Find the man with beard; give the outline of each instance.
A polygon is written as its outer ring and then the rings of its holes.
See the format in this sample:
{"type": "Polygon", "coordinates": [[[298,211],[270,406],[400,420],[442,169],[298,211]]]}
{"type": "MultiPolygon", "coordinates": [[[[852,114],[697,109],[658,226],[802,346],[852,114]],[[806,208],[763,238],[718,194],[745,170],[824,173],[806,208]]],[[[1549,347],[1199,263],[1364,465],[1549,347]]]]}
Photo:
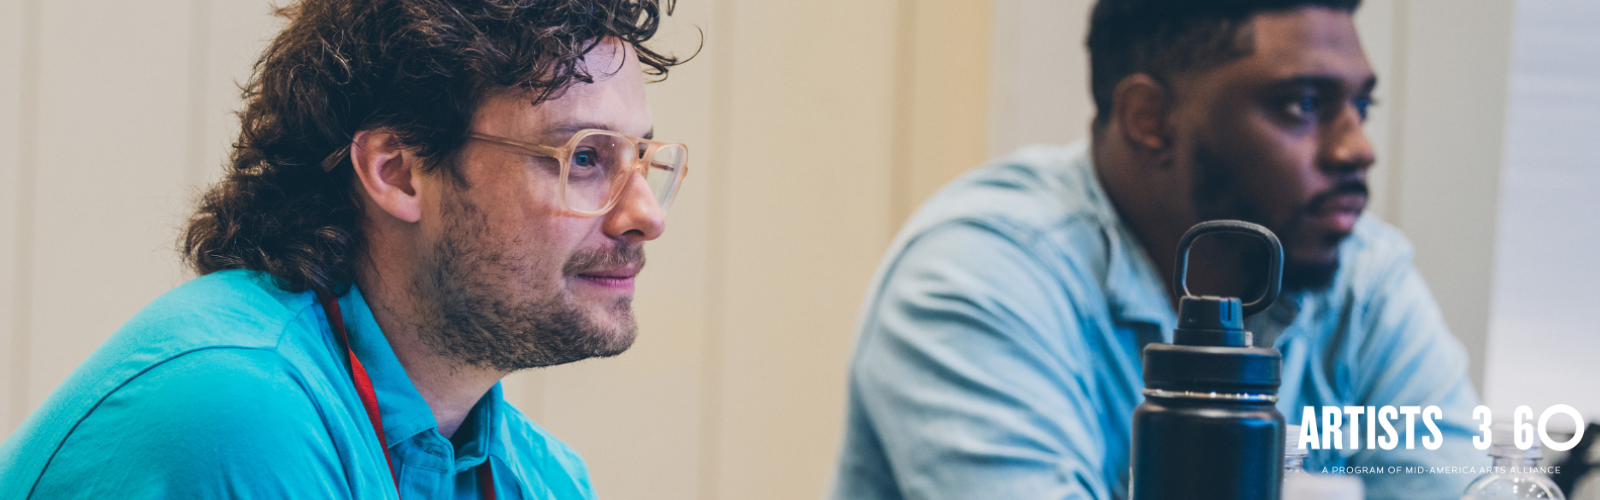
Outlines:
{"type": "MultiPolygon", "coordinates": [[[[1411,262],[1411,248],[1398,231],[1365,214],[1366,178],[1375,156],[1362,128],[1376,80],[1359,43],[1352,16],[1359,0],[1101,0],[1093,11],[1088,42],[1096,116],[1090,140],[1062,147],[1029,147],[954,181],[907,222],[885,259],[866,298],[850,377],[847,428],[833,493],[835,499],[1115,499],[1128,497],[1131,414],[1142,401],[1141,352],[1151,342],[1170,342],[1175,323],[1174,265],[1177,242],[1188,228],[1207,219],[1242,219],[1265,225],[1282,238],[1287,262],[1284,295],[1274,307],[1246,322],[1256,345],[1283,351],[1283,380],[1278,407],[1291,423],[1301,422],[1303,407],[1439,406],[1444,448],[1373,449],[1363,439],[1312,452],[1308,467],[1488,465],[1471,443],[1477,399],[1467,377],[1467,358],[1411,262]]],[[[1198,293],[1253,298],[1265,277],[1262,249],[1220,237],[1202,238],[1192,257],[1190,283],[1198,293]]],[[[1470,475],[1372,474],[1362,476],[1370,499],[1458,499],[1470,475]]],[[[1344,416],[1344,435],[1357,438],[1368,426],[1344,416]]]]}
{"type": "Polygon", "coordinates": [[[645,48],[663,13],[655,0],[304,0],[280,11],[288,22],[258,62],[244,92],[243,126],[225,178],[206,193],[183,235],[186,260],[202,276],[161,296],[119,329],[0,448],[0,498],[594,498],[585,466],[575,453],[504,401],[497,381],[513,371],[617,354],[630,347],[636,330],[630,307],[634,278],[644,263],[641,246],[664,232],[664,213],[687,169],[684,146],[650,140],[653,124],[643,88],[646,73],[661,75],[678,61],[645,48]]]}

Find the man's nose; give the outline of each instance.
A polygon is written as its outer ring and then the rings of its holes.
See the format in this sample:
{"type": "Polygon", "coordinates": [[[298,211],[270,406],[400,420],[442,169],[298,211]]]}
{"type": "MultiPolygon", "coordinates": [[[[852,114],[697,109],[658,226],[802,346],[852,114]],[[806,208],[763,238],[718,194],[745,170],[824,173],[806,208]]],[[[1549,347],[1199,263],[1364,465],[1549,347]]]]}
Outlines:
{"type": "Polygon", "coordinates": [[[635,173],[611,211],[606,214],[603,229],[608,237],[630,243],[640,243],[656,239],[662,235],[665,226],[664,211],[660,206],[642,174],[635,173]]]}
{"type": "Polygon", "coordinates": [[[1346,107],[1340,117],[1325,130],[1325,140],[1321,160],[1322,168],[1332,174],[1342,174],[1365,173],[1375,162],[1375,151],[1365,132],[1363,120],[1360,112],[1354,105],[1346,107]]]}

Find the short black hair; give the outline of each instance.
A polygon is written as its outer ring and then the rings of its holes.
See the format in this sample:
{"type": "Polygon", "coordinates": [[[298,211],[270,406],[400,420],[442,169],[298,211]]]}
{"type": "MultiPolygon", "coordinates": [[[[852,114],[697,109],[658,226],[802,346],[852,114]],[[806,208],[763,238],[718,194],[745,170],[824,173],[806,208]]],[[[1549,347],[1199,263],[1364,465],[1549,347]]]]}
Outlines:
{"type": "Polygon", "coordinates": [[[1097,110],[1096,122],[1104,125],[1110,118],[1114,90],[1123,79],[1131,75],[1145,73],[1159,78],[1184,72],[1208,69],[1248,55],[1252,47],[1240,43],[1239,31],[1254,15],[1305,7],[1321,7],[1352,12],[1359,7],[1360,0],[1099,0],[1093,9],[1086,43],[1090,59],[1091,89],[1097,110]]]}

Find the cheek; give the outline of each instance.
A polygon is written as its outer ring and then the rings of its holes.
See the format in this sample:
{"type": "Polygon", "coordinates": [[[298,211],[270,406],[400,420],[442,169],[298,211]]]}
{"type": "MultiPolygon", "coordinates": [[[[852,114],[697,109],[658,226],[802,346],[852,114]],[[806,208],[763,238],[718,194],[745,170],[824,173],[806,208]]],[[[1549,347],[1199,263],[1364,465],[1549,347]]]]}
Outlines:
{"type": "Polygon", "coordinates": [[[1321,178],[1316,171],[1317,140],[1314,132],[1287,129],[1262,116],[1256,116],[1233,128],[1235,132],[1221,137],[1222,147],[1229,151],[1228,157],[1235,158],[1240,168],[1241,189],[1249,193],[1259,207],[1265,210],[1272,223],[1280,227],[1289,224],[1302,210],[1315,193],[1321,178]]]}
{"type": "Polygon", "coordinates": [[[478,180],[481,191],[475,205],[482,214],[484,223],[483,238],[511,263],[522,263],[513,267],[517,273],[543,273],[552,267],[559,268],[562,262],[562,234],[566,231],[558,200],[544,189],[522,177],[509,175],[498,178],[478,180]]]}
{"type": "Polygon", "coordinates": [[[574,255],[601,245],[590,240],[601,236],[600,225],[603,219],[599,218],[569,216],[554,206],[542,204],[536,204],[530,207],[525,205],[514,217],[508,217],[501,228],[495,231],[499,234],[504,246],[504,251],[532,264],[523,270],[531,275],[524,278],[542,281],[560,278],[574,255]]]}
{"type": "Polygon", "coordinates": [[[501,170],[501,175],[485,176],[473,182],[480,188],[479,207],[484,212],[487,225],[485,237],[511,262],[520,262],[511,271],[520,275],[512,279],[532,283],[547,283],[552,279],[559,279],[564,268],[574,255],[587,249],[601,246],[604,242],[588,241],[592,239],[605,239],[600,229],[604,218],[571,216],[561,209],[559,179],[554,176],[544,175],[532,168],[507,168],[501,170]]]}

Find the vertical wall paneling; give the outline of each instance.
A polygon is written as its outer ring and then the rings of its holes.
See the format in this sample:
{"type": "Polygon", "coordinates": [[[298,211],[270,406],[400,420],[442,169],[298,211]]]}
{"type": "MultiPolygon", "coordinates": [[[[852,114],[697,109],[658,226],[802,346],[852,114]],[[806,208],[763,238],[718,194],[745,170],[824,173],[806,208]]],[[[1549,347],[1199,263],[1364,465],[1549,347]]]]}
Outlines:
{"type": "MultiPolygon", "coordinates": [[[[1491,314],[1483,391],[1485,403],[1498,415],[1509,415],[1514,407],[1527,404],[1537,411],[1556,404],[1569,404],[1591,420],[1600,417],[1600,387],[1590,382],[1600,378],[1600,366],[1593,361],[1600,348],[1600,336],[1595,336],[1593,305],[1600,301],[1600,262],[1594,258],[1595,248],[1600,248],[1600,226],[1593,221],[1600,205],[1600,89],[1600,15],[1600,4],[1591,0],[1517,0],[1514,50],[1496,247],[1491,314]]],[[[1595,498],[1592,491],[1568,491],[1570,498],[1595,498]]],[[[1567,425],[1565,419],[1554,418],[1552,425],[1567,425]]]]}
{"type": "Polygon", "coordinates": [[[1366,0],[1354,16],[1364,51],[1379,83],[1372,96],[1378,104],[1370,108],[1365,127],[1366,134],[1377,156],[1377,160],[1368,175],[1369,193],[1368,213],[1388,222],[1393,220],[1389,210],[1390,185],[1388,181],[1398,156],[1390,154],[1394,142],[1391,138],[1396,107],[1390,104],[1403,86],[1402,73],[1394,62],[1398,61],[1396,38],[1396,3],[1406,0],[1366,0]]]}
{"type": "Polygon", "coordinates": [[[45,3],[40,13],[38,112],[31,312],[33,338],[51,341],[29,343],[30,369],[27,398],[30,408],[42,400],[87,354],[138,309],[181,279],[173,253],[173,226],[187,212],[187,102],[190,25],[191,4],[186,0],[158,0],[132,3],[45,3]],[[176,26],[180,29],[150,29],[154,26],[176,26]]]}
{"type": "Polygon", "coordinates": [[[868,280],[888,240],[897,6],[891,0],[783,2],[739,0],[735,13],[738,41],[732,52],[717,57],[734,59],[728,156],[720,166],[728,169],[722,345],[717,499],[816,498],[832,472],[842,419],[844,381],[855,313],[868,280]]]}
{"type": "Polygon", "coordinates": [[[1451,2],[1405,2],[1404,73],[1403,120],[1397,124],[1395,140],[1405,143],[1399,154],[1399,204],[1395,219],[1416,246],[1416,263],[1434,293],[1454,334],[1469,348],[1474,384],[1482,388],[1495,232],[1502,165],[1514,4],[1513,0],[1485,0],[1466,10],[1451,2]]]}
{"type": "Polygon", "coordinates": [[[28,324],[25,314],[28,258],[30,251],[31,225],[21,220],[31,213],[32,197],[27,185],[31,184],[32,150],[24,139],[33,117],[31,67],[36,65],[37,32],[36,27],[38,1],[30,0],[0,0],[0,363],[5,364],[0,369],[0,436],[8,435],[24,416],[29,406],[18,400],[25,390],[28,360],[25,354],[28,324]]]}
{"type": "Polygon", "coordinates": [[[896,97],[896,173],[891,186],[894,191],[890,229],[892,233],[930,195],[961,173],[977,166],[986,159],[988,152],[990,67],[994,4],[988,0],[954,2],[927,0],[899,0],[902,5],[899,22],[896,97]]]}
{"type": "Polygon", "coordinates": [[[188,61],[186,103],[187,123],[185,141],[185,186],[201,186],[208,172],[202,165],[208,164],[205,157],[207,151],[204,146],[208,124],[206,117],[210,103],[207,97],[212,89],[209,84],[212,34],[210,30],[212,22],[213,0],[190,0],[189,36],[187,48],[188,61]]]}
{"type": "Polygon", "coordinates": [[[1092,0],[993,0],[993,37],[990,79],[990,122],[988,152],[991,157],[1005,154],[1021,146],[1036,143],[1062,144],[1087,137],[1088,125],[1094,114],[1088,79],[1088,58],[1084,46],[1092,0]]]}
{"type": "Polygon", "coordinates": [[[239,133],[239,123],[235,113],[241,109],[240,86],[249,78],[253,65],[272,38],[282,28],[282,20],[272,14],[272,5],[282,3],[263,0],[243,1],[203,0],[211,5],[205,10],[208,20],[202,27],[206,36],[203,61],[196,62],[193,71],[204,75],[202,80],[203,100],[201,109],[193,115],[202,131],[191,154],[199,154],[192,166],[197,169],[189,176],[197,190],[219,179],[231,150],[231,145],[239,133]]]}
{"type": "Polygon", "coordinates": [[[730,95],[734,87],[736,37],[742,31],[736,21],[738,4],[735,0],[713,0],[713,31],[708,30],[705,51],[717,55],[708,65],[712,75],[708,88],[714,97],[708,106],[711,122],[706,126],[710,142],[707,149],[715,162],[708,165],[712,170],[706,179],[707,209],[706,251],[702,261],[706,267],[705,303],[700,307],[707,319],[702,354],[700,442],[698,458],[700,472],[697,487],[700,499],[713,500],[720,498],[723,428],[723,400],[724,350],[728,324],[725,320],[728,291],[728,271],[725,265],[730,239],[728,228],[730,168],[728,159],[732,157],[733,111],[730,95]]]}
{"type": "Polygon", "coordinates": [[[1382,183],[1383,195],[1374,205],[1383,208],[1380,213],[1387,222],[1397,225],[1401,223],[1403,172],[1406,142],[1402,140],[1406,124],[1406,106],[1402,105],[1408,91],[1407,72],[1409,53],[1409,44],[1406,39],[1410,34],[1411,0],[1393,0],[1389,53],[1391,70],[1387,76],[1389,83],[1384,91],[1395,99],[1388,105],[1381,106],[1389,116],[1388,131],[1388,147],[1379,152],[1389,159],[1379,159],[1379,165],[1387,164],[1391,167],[1377,172],[1382,178],[1373,180],[1382,183]]]}
{"type": "MultiPolygon", "coordinates": [[[[543,413],[541,423],[580,452],[589,465],[598,494],[607,498],[695,499],[702,498],[700,461],[703,372],[708,319],[705,314],[707,265],[708,196],[714,180],[727,169],[716,153],[711,132],[714,68],[722,54],[707,50],[688,63],[670,70],[667,80],[647,85],[657,140],[683,142],[689,146],[691,166],[682,189],[667,215],[667,230],[661,238],[646,245],[647,264],[639,279],[634,305],[640,331],[633,347],[617,358],[585,361],[543,370],[543,413]]],[[[679,2],[650,45],[657,50],[684,58],[693,55],[702,42],[702,32],[719,35],[714,2],[679,2]]]]}
{"type": "Polygon", "coordinates": [[[915,45],[918,29],[917,14],[928,7],[917,0],[895,0],[896,11],[894,29],[895,38],[894,77],[891,158],[888,199],[890,205],[889,232],[894,234],[913,209],[910,180],[915,163],[911,157],[916,146],[912,131],[916,126],[914,112],[915,92],[909,90],[919,83],[916,71],[919,54],[927,52],[926,48],[920,48],[915,45]]]}

